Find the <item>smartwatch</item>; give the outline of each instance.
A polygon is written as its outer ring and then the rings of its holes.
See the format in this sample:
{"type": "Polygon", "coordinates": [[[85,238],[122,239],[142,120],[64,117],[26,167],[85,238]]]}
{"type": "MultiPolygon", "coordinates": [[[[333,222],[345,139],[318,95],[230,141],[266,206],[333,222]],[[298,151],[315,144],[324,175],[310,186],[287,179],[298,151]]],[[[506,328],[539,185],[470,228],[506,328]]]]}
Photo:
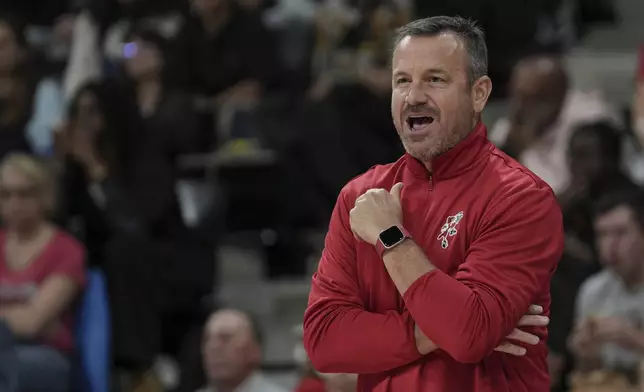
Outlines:
{"type": "Polygon", "coordinates": [[[403,242],[406,238],[411,238],[410,234],[403,228],[398,226],[393,226],[379,233],[379,238],[376,244],[376,249],[378,253],[381,258],[386,251],[391,249],[397,246],[403,242]]]}

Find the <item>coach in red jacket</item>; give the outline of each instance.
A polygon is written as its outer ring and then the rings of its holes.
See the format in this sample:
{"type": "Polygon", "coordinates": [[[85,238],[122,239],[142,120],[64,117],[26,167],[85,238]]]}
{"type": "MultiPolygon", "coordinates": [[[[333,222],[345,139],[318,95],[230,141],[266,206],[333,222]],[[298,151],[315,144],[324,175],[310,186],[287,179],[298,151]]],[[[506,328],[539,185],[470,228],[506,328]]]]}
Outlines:
{"type": "MultiPolygon", "coordinates": [[[[532,304],[540,305],[548,315],[550,279],[564,248],[561,212],[551,189],[539,178],[489,143],[480,116],[493,86],[487,73],[487,52],[482,32],[473,22],[461,18],[435,17],[412,22],[400,29],[393,56],[392,117],[407,153],[393,165],[377,166],[347,183],[339,196],[331,221],[323,255],[313,283],[304,323],[304,343],[314,366],[321,372],[359,373],[359,392],[397,392],[547,392],[550,386],[546,362],[546,327],[529,328],[541,341],[519,357],[494,351],[514,329],[532,304]]],[[[535,101],[530,110],[539,110],[539,101],[535,101]]]]}

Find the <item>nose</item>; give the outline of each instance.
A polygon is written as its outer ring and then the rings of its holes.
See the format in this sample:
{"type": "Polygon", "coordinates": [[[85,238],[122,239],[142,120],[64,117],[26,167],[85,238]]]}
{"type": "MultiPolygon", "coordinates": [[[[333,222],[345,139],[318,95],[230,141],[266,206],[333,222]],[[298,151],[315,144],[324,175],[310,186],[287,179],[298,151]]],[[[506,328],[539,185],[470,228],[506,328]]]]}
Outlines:
{"type": "Polygon", "coordinates": [[[421,105],[427,103],[428,99],[427,95],[423,89],[422,86],[417,83],[413,83],[410,88],[407,96],[406,101],[408,105],[413,106],[421,105]]]}

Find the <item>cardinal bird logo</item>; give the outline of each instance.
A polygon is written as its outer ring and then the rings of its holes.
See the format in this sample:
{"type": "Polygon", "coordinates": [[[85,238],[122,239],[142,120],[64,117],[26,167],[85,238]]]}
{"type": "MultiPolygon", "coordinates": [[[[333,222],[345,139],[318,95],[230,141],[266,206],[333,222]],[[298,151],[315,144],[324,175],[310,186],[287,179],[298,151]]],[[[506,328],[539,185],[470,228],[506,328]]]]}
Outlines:
{"type": "Polygon", "coordinates": [[[447,249],[450,244],[450,237],[454,236],[458,233],[457,226],[465,214],[461,211],[453,215],[447,217],[446,221],[442,227],[440,232],[437,238],[440,242],[443,249],[447,249]]]}

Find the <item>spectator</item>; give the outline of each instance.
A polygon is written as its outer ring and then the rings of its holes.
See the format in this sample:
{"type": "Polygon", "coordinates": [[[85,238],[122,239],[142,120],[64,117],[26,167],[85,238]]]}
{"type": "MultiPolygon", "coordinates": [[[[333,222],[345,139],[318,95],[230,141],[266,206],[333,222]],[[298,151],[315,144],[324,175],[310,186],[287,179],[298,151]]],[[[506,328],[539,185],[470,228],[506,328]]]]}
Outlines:
{"type": "Polygon", "coordinates": [[[31,149],[27,139],[25,128],[31,114],[31,108],[34,85],[26,66],[27,57],[26,44],[24,37],[24,26],[14,19],[5,16],[0,18],[0,159],[12,151],[29,152],[31,149]]]}
{"type": "Polygon", "coordinates": [[[203,94],[210,97],[219,97],[219,103],[230,99],[245,100],[256,98],[275,81],[278,70],[273,40],[258,15],[241,10],[233,0],[193,0],[192,5],[196,18],[186,20],[179,33],[177,47],[179,51],[174,59],[182,64],[180,77],[189,91],[203,94]]]}
{"type": "Polygon", "coordinates": [[[134,170],[130,164],[132,143],[126,138],[135,134],[136,130],[132,125],[133,116],[121,106],[123,100],[104,85],[93,83],[81,88],[70,106],[69,122],[57,135],[57,154],[63,163],[62,196],[60,214],[61,223],[83,241],[88,250],[89,262],[102,268],[106,274],[112,316],[113,356],[116,365],[127,371],[133,387],[149,385],[151,391],[158,382],[150,370],[160,350],[160,324],[158,306],[160,262],[149,239],[150,225],[145,211],[139,207],[128,186],[133,180],[127,175],[134,170]]]}
{"type": "Polygon", "coordinates": [[[625,374],[634,379],[637,375],[639,364],[644,356],[644,333],[641,329],[644,321],[644,298],[641,286],[644,281],[644,264],[641,260],[641,256],[644,251],[644,198],[640,191],[628,191],[611,194],[599,201],[596,208],[594,221],[600,258],[604,266],[604,270],[590,278],[584,283],[577,298],[576,327],[570,339],[570,346],[576,358],[576,368],[582,373],[600,369],[625,374]]]}
{"type": "Polygon", "coordinates": [[[515,66],[510,84],[510,102],[511,112],[509,116],[498,121],[490,133],[490,139],[510,155],[514,157],[548,183],[558,195],[569,186],[570,174],[567,169],[566,152],[574,127],[582,123],[605,120],[617,121],[617,116],[599,96],[574,90],[569,86],[568,75],[561,60],[553,57],[537,56],[524,59],[515,66]]]}
{"type": "Polygon", "coordinates": [[[14,388],[8,388],[10,392],[42,391],[69,392],[74,344],[73,333],[73,303],[85,283],[84,250],[77,241],[63,231],[48,223],[47,216],[52,210],[54,193],[52,177],[38,161],[26,155],[9,155],[0,165],[0,211],[5,228],[0,233],[0,379],[10,379],[14,388]]]}
{"type": "MultiPolygon", "coordinates": [[[[213,126],[221,139],[216,142],[223,142],[227,139],[238,119],[244,124],[247,111],[251,110],[265,93],[274,89],[280,75],[280,68],[276,44],[272,34],[266,29],[259,14],[243,10],[234,0],[192,0],[194,15],[186,20],[179,32],[177,40],[177,51],[173,57],[173,72],[177,77],[175,81],[188,91],[201,97],[200,104],[206,112],[214,113],[213,126]]],[[[231,137],[254,138],[247,126],[242,126],[244,134],[231,137]]]]}
{"type": "Polygon", "coordinates": [[[62,93],[59,82],[54,78],[49,77],[41,78],[45,69],[44,59],[34,56],[35,52],[28,47],[25,38],[24,26],[20,21],[9,16],[0,16],[0,157],[11,151],[33,152],[42,155],[50,155],[52,148],[52,131],[59,121],[62,110],[62,93]]]}
{"type": "Polygon", "coordinates": [[[608,122],[582,124],[575,129],[568,148],[568,165],[572,178],[570,187],[559,197],[564,217],[564,227],[566,234],[566,249],[551,282],[551,294],[552,298],[551,313],[552,321],[549,327],[549,341],[551,368],[551,378],[554,384],[566,383],[566,374],[573,364],[566,347],[566,340],[572,328],[574,307],[574,300],[583,281],[600,269],[596,256],[592,215],[592,205],[604,195],[617,189],[627,189],[636,190],[637,186],[623,173],[620,163],[622,159],[622,133],[608,122]]]}
{"type": "Polygon", "coordinates": [[[127,35],[128,40],[123,49],[125,72],[124,101],[132,107],[127,111],[133,115],[129,121],[137,123],[135,135],[129,135],[128,139],[137,147],[131,158],[132,176],[142,180],[132,181],[133,192],[136,197],[147,204],[148,216],[155,227],[155,236],[171,237],[183,229],[178,201],[174,189],[179,176],[177,160],[180,155],[198,152],[203,146],[197,117],[190,97],[174,89],[166,83],[166,56],[169,44],[167,40],[153,30],[136,28],[127,35]]]}
{"type": "Polygon", "coordinates": [[[204,317],[198,305],[202,297],[211,293],[213,285],[215,237],[210,227],[204,228],[204,220],[197,222],[200,226],[189,230],[184,223],[176,190],[183,173],[179,172],[178,159],[181,155],[199,151],[204,148],[206,140],[199,132],[198,120],[190,97],[167,84],[165,61],[169,42],[159,34],[149,29],[134,28],[128,35],[128,43],[124,46],[125,64],[124,98],[134,109],[137,124],[136,137],[128,138],[137,148],[129,162],[133,180],[128,185],[128,189],[146,214],[150,239],[155,242],[158,258],[166,263],[162,271],[157,272],[162,289],[159,298],[163,329],[162,349],[168,353],[181,356],[182,351],[193,358],[180,358],[181,374],[187,377],[189,383],[192,378],[203,378],[203,373],[193,377],[186,376],[200,370],[198,338],[192,339],[195,343],[188,343],[191,335],[199,337],[204,317]],[[189,355],[186,350],[194,352],[189,355]]]}
{"type": "Polygon", "coordinates": [[[235,391],[256,392],[285,392],[287,391],[273,384],[262,376],[258,371],[262,358],[262,340],[260,328],[250,315],[238,310],[227,309],[217,311],[211,315],[206,325],[202,349],[209,386],[200,392],[224,392],[235,391]]]}

